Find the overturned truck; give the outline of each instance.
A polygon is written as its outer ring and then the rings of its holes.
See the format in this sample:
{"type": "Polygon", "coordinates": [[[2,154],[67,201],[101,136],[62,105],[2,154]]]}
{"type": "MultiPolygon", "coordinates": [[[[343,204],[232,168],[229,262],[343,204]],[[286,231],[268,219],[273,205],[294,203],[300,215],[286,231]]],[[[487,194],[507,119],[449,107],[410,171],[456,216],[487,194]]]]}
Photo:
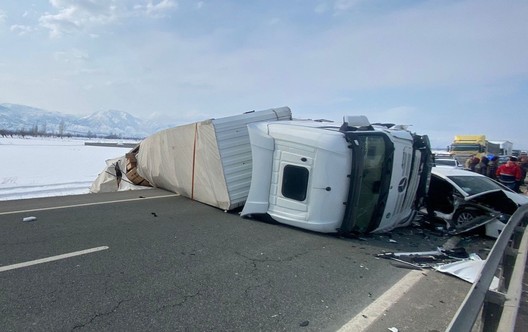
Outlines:
{"type": "Polygon", "coordinates": [[[430,174],[430,148],[427,136],[415,135],[403,127],[385,124],[370,124],[365,116],[347,117],[342,125],[327,121],[293,120],[288,106],[229,117],[198,122],[165,130],[148,137],[132,152],[127,155],[127,174],[134,174],[134,184],[143,181],[153,186],[169,190],[203,203],[227,210],[243,207],[241,215],[247,217],[269,216],[279,222],[318,232],[362,233],[388,231],[396,227],[408,225],[414,217],[426,195],[430,174]],[[128,160],[132,155],[134,160],[132,165],[128,160]]]}
{"type": "Polygon", "coordinates": [[[249,125],[253,165],[251,188],[241,215],[248,217],[266,214],[278,222],[318,232],[360,233],[389,231],[393,228],[408,225],[413,219],[427,192],[431,166],[431,156],[430,145],[427,137],[413,134],[401,126],[387,125],[371,125],[365,116],[346,117],[342,125],[336,126],[332,123],[313,121],[284,121],[272,123],[258,123],[249,125]]]}

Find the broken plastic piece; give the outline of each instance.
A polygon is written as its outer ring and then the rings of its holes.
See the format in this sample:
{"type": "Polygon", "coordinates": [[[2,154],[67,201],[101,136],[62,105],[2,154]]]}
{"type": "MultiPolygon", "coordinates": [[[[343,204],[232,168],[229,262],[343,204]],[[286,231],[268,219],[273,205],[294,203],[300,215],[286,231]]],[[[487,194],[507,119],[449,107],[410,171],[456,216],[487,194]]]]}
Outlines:
{"type": "Polygon", "coordinates": [[[417,270],[423,270],[421,269],[423,268],[418,265],[405,261],[395,258],[391,258],[392,262],[391,261],[391,265],[398,267],[417,270]]]}
{"type": "Polygon", "coordinates": [[[376,255],[376,257],[390,259],[400,263],[401,267],[413,268],[430,267],[439,263],[448,261],[467,259],[469,256],[465,249],[461,247],[445,250],[439,247],[436,251],[413,252],[389,252],[376,255]],[[407,264],[408,266],[401,266],[402,264],[407,264]]]}
{"type": "MultiPolygon", "coordinates": [[[[434,269],[440,272],[450,274],[457,277],[470,283],[474,283],[479,275],[486,261],[481,259],[477,254],[471,254],[469,259],[457,262],[445,264],[434,267],[434,269]]],[[[499,283],[499,279],[495,276],[489,288],[491,290],[497,290],[499,283]]]]}
{"type": "Polygon", "coordinates": [[[485,229],[486,235],[487,236],[494,238],[498,238],[498,237],[506,225],[502,222],[498,220],[493,220],[485,225],[485,229]]]}
{"type": "Polygon", "coordinates": [[[29,216],[31,217],[26,217],[22,219],[22,221],[27,222],[35,221],[37,218],[34,216],[29,216]]]}

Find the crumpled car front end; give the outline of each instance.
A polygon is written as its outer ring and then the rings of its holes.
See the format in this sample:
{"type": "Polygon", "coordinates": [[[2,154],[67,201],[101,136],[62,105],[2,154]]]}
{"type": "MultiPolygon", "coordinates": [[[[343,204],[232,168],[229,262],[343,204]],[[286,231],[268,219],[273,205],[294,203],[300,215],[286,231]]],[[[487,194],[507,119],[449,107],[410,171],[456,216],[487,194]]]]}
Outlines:
{"type": "Polygon", "coordinates": [[[451,234],[460,234],[477,228],[486,225],[486,235],[496,238],[518,206],[503,190],[495,190],[471,196],[465,197],[455,194],[453,196],[453,209],[451,213],[442,213],[436,212],[436,216],[445,220],[451,234]]]}

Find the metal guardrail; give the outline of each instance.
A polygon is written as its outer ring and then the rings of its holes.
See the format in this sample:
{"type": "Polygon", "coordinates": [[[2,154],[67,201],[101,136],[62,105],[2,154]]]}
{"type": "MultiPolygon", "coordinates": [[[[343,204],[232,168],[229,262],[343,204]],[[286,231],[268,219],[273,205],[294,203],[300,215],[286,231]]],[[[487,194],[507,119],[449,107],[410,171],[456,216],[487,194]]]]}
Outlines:
{"type": "Polygon", "coordinates": [[[511,217],[496,241],[487,258],[479,277],[472,287],[446,330],[452,332],[467,332],[472,331],[479,315],[481,313],[480,331],[514,331],[522,290],[522,284],[526,263],[528,247],[528,204],[519,208],[511,217]],[[494,276],[498,276],[500,280],[499,291],[491,291],[489,288],[494,276]]]}

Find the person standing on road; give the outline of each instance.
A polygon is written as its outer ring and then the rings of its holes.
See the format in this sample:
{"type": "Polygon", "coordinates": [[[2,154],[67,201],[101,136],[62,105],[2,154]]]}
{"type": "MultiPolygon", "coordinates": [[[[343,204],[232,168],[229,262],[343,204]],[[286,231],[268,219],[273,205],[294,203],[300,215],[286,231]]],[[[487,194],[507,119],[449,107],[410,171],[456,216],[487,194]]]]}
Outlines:
{"type": "Polygon", "coordinates": [[[521,172],[520,167],[516,164],[517,158],[515,157],[510,157],[510,160],[505,164],[499,166],[496,172],[497,177],[500,182],[509,188],[517,192],[518,192],[519,188],[518,188],[517,184],[520,183],[521,177],[521,172]]]}
{"type": "Polygon", "coordinates": [[[525,153],[527,152],[522,152],[520,157],[519,164],[519,165],[521,169],[521,181],[520,185],[522,185],[526,184],[525,180],[527,172],[528,172],[528,155],[525,153]]]}
{"type": "Polygon", "coordinates": [[[475,172],[483,175],[487,175],[488,173],[488,166],[489,160],[487,157],[483,156],[479,163],[475,166],[475,172]]]}
{"type": "Polygon", "coordinates": [[[491,178],[495,180],[497,179],[496,172],[497,172],[498,164],[498,160],[499,160],[498,156],[493,156],[490,160],[488,164],[487,173],[486,175],[491,178]]]}
{"type": "Polygon", "coordinates": [[[473,155],[469,156],[469,158],[467,158],[464,164],[464,169],[469,170],[471,169],[471,165],[472,161],[475,156],[476,155],[473,155]]]}
{"type": "Polygon", "coordinates": [[[476,157],[472,157],[472,158],[469,165],[469,170],[475,172],[475,170],[476,166],[480,163],[480,159],[479,158],[475,156],[476,157]]]}
{"type": "Polygon", "coordinates": [[[117,161],[114,168],[115,170],[116,179],[117,185],[117,190],[119,190],[120,184],[122,177],[122,172],[119,165],[119,161],[117,161]]]}

